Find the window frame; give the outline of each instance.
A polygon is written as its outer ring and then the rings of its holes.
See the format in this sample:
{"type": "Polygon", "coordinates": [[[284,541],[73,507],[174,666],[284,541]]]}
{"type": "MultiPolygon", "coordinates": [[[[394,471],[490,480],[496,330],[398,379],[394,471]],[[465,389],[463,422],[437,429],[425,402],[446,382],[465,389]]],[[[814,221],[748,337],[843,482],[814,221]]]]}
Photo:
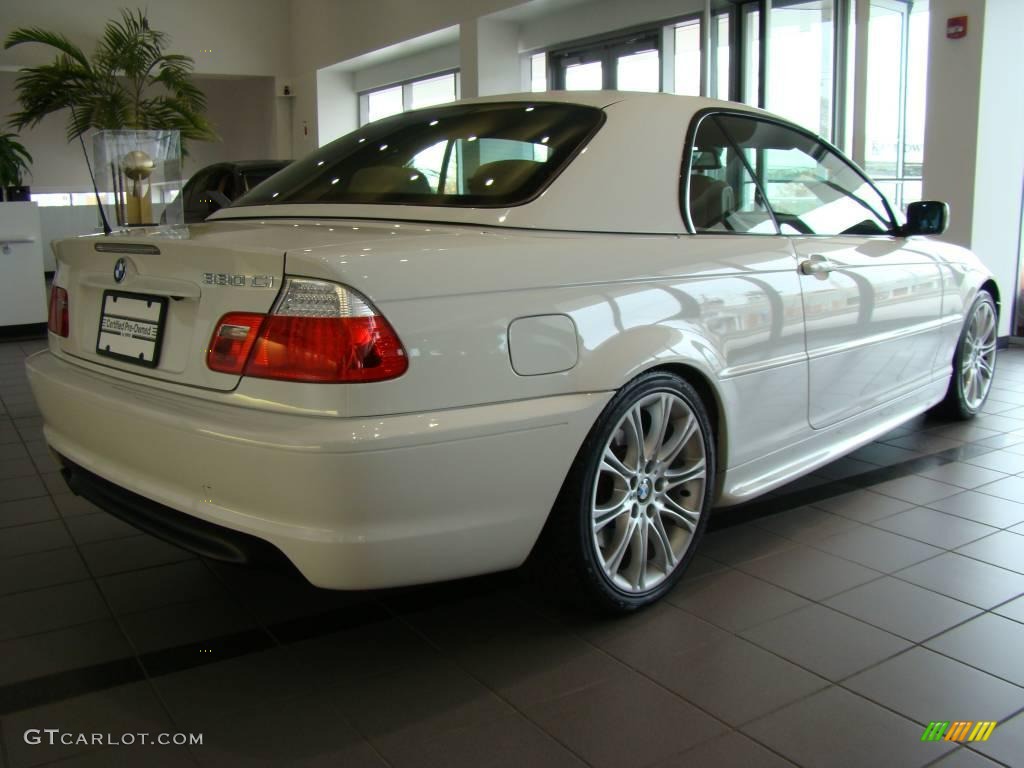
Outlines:
{"type": "Polygon", "coordinates": [[[389,90],[398,87],[402,87],[402,111],[395,114],[401,114],[413,109],[412,102],[412,88],[414,84],[443,77],[449,75],[454,75],[454,99],[450,102],[443,102],[447,104],[453,103],[461,98],[461,81],[459,68],[451,68],[414,77],[374,87],[357,93],[359,120],[359,129],[369,124],[369,98],[371,94],[389,90]]]}
{"type": "Polygon", "coordinates": [[[872,178],[857,164],[831,142],[798,125],[772,115],[756,113],[748,110],[717,107],[708,107],[694,113],[687,131],[681,166],[681,183],[679,187],[679,209],[689,235],[722,235],[763,237],[770,236],[813,238],[853,237],[888,238],[895,237],[898,230],[899,221],[889,200],[880,190],[872,178]],[[776,226],[776,233],[697,231],[693,224],[689,208],[689,186],[695,139],[703,120],[714,115],[725,115],[767,123],[791,130],[817,142],[847,164],[856,175],[863,179],[882,201],[889,218],[889,230],[883,233],[858,235],[785,233],[779,227],[775,211],[754,169],[750,167],[743,152],[739,153],[760,193],[776,226]]]}

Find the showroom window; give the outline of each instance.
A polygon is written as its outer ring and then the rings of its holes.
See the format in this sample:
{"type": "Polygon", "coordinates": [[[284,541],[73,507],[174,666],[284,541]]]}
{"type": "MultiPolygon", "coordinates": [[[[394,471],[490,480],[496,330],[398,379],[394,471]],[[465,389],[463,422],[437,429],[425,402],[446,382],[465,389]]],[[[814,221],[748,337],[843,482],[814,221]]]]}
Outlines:
{"type": "Polygon", "coordinates": [[[709,0],[705,12],[655,23],[629,33],[564,44],[549,51],[529,54],[530,89],[589,90],[607,88],[669,92],[736,101],[764,108],[830,141],[867,170],[896,209],[921,198],[927,60],[928,0],[709,0]],[[854,35],[863,28],[868,34],[854,35]]]}
{"type": "MultiPolygon", "coordinates": [[[[40,207],[79,207],[96,205],[96,193],[92,191],[73,192],[41,193],[31,193],[31,201],[36,203],[40,207]]],[[[163,204],[174,201],[179,191],[176,186],[172,189],[156,183],[152,188],[152,200],[154,204],[163,204]]],[[[115,198],[113,192],[99,192],[100,198],[105,205],[115,205],[115,198]]]]}
{"type": "Polygon", "coordinates": [[[827,139],[832,139],[834,42],[835,30],[833,0],[811,0],[795,3],[790,0],[772,0],[769,18],[770,55],[767,60],[767,109],[827,139]]]}
{"type": "Polygon", "coordinates": [[[905,209],[907,204],[921,199],[929,17],[927,3],[917,2],[910,4],[888,0],[871,0],[868,31],[867,72],[869,86],[866,96],[865,114],[864,165],[896,206],[905,209]]]}
{"type": "Polygon", "coordinates": [[[661,88],[660,31],[656,30],[610,40],[594,42],[575,48],[548,53],[551,85],[557,90],[620,90],[658,92],[661,88]]]}
{"type": "Polygon", "coordinates": [[[459,96],[458,72],[453,71],[437,75],[406,81],[402,83],[361,93],[359,97],[360,115],[360,126],[413,109],[417,109],[451,102],[457,100],[459,96]]]}
{"type": "Polygon", "coordinates": [[[530,56],[529,60],[531,92],[543,92],[548,90],[547,59],[547,54],[542,52],[530,56]]]}
{"type": "Polygon", "coordinates": [[[701,95],[701,23],[699,17],[681,23],[675,26],[673,31],[674,53],[674,75],[673,92],[677,94],[697,96],[701,95]]]}

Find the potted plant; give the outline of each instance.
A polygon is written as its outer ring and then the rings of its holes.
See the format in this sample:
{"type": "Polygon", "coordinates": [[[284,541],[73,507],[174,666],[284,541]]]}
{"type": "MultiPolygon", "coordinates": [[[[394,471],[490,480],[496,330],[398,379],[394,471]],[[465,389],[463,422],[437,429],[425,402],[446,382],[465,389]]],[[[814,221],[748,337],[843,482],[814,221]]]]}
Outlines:
{"type": "Polygon", "coordinates": [[[190,57],[163,52],[168,41],[167,34],[150,28],[146,12],[122,10],[120,21],[108,21],[91,58],[63,35],[34,27],[14,29],[5,39],[5,50],[28,42],[46,45],[56,50],[57,55],[52,63],[20,70],[15,88],[21,109],[11,116],[11,124],[18,128],[37,125],[47,115],[66,109],[70,111],[66,137],[72,142],[90,129],[179,130],[183,139],[215,140],[216,134],[204,115],[206,104],[204,94],[192,80],[193,61],[190,57]]]}
{"type": "Polygon", "coordinates": [[[31,155],[17,139],[17,135],[12,133],[1,133],[0,138],[0,191],[5,191],[6,201],[30,201],[30,189],[27,185],[23,185],[23,175],[29,172],[29,165],[32,160],[31,155]]]}
{"type": "MultiPolygon", "coordinates": [[[[48,115],[68,110],[67,141],[79,141],[88,164],[89,156],[82,136],[92,129],[117,132],[122,137],[125,130],[139,131],[139,147],[145,145],[154,131],[178,131],[181,151],[185,155],[185,140],[216,140],[216,134],[205,116],[206,102],[204,92],[192,81],[193,59],[183,55],[166,53],[167,35],[151,28],[145,11],[121,10],[121,19],[108,21],[91,57],[63,35],[35,27],[14,29],[4,41],[5,49],[28,43],[43,44],[57,51],[52,63],[21,69],[15,83],[20,110],[11,115],[10,124],[19,129],[36,125],[48,115]]],[[[119,223],[144,223],[142,213],[139,221],[121,220],[126,204],[124,189],[126,166],[139,167],[137,152],[142,149],[133,149],[131,158],[118,157],[94,170],[112,177],[106,185],[114,194],[119,223]]],[[[162,170],[154,166],[152,180],[156,179],[162,170]]],[[[146,164],[155,163],[157,158],[149,157],[146,164]]]]}

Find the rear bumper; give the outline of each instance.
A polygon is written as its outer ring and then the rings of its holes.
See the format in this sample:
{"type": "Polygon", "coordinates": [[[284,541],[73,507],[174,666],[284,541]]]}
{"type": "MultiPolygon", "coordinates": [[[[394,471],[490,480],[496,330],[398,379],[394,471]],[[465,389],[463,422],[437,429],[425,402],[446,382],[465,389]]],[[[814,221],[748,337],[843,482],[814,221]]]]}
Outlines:
{"type": "Polygon", "coordinates": [[[158,538],[208,558],[239,565],[279,565],[287,560],[281,552],[267,542],[244,533],[220,526],[174,510],[126,490],[61,457],[62,463],[61,473],[71,490],[116,517],[158,538]]]}
{"type": "MultiPolygon", "coordinates": [[[[529,554],[578,449],[611,393],[572,395],[426,413],[359,419],[309,417],[232,406],[113,380],[42,352],[27,360],[29,381],[43,416],[46,440],[69,464],[73,479],[76,466],[97,478],[85,493],[116,515],[119,499],[138,497],[155,505],[134,504],[135,524],[167,539],[181,527],[161,518],[161,505],[217,527],[268,543],[283,553],[314,585],[331,588],[362,589],[436,581],[515,567],[529,554]]],[[[202,552],[202,541],[179,537],[178,543],[202,552]]]]}

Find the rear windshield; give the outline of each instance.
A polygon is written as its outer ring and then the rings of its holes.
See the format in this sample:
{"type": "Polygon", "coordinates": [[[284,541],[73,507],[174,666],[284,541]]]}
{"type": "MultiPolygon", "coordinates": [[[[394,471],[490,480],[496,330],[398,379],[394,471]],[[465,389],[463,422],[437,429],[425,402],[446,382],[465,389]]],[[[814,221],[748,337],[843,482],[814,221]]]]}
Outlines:
{"type": "Polygon", "coordinates": [[[454,106],[417,110],[374,122],[325,146],[263,182],[237,200],[233,207],[274,204],[317,203],[380,203],[470,207],[515,205],[528,201],[544,189],[603,122],[603,112],[595,108],[571,104],[518,102],[454,106]]]}

